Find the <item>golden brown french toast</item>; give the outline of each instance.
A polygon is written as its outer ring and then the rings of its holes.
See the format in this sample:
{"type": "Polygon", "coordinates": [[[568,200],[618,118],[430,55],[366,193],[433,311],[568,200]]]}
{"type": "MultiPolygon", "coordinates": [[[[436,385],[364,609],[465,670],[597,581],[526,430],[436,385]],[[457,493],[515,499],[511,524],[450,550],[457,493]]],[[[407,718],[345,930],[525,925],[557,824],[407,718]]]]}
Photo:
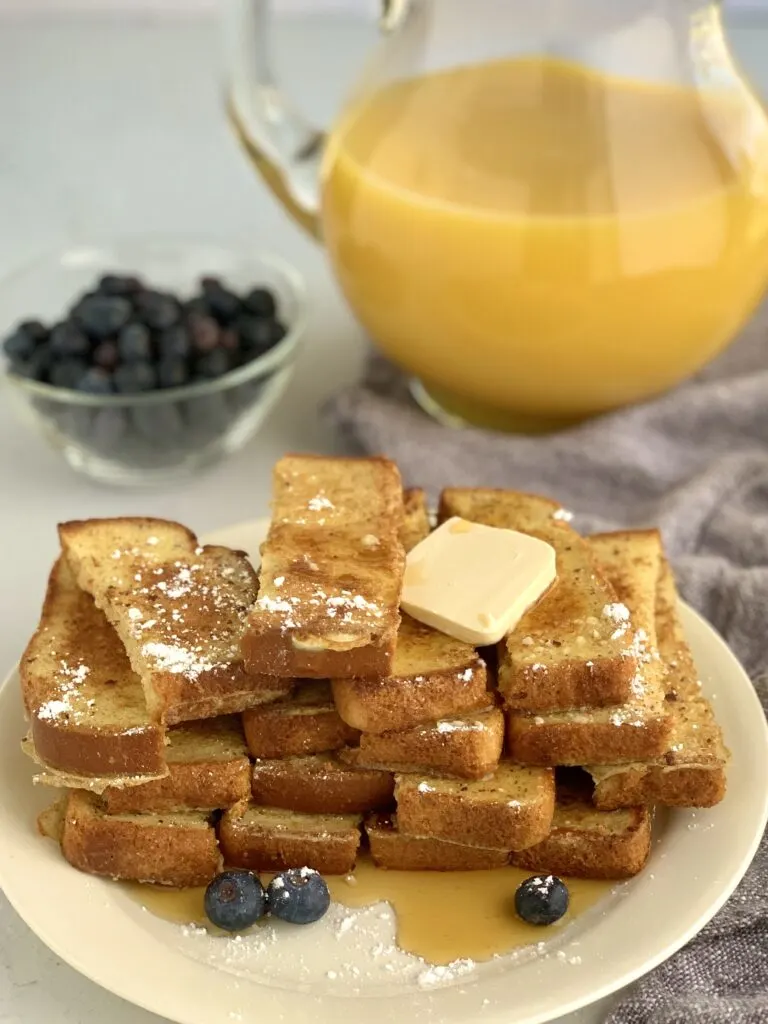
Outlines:
{"type": "Polygon", "coordinates": [[[488,849],[476,846],[468,846],[440,839],[409,836],[399,831],[397,824],[397,814],[370,814],[365,820],[364,825],[372,858],[377,867],[392,870],[419,871],[427,870],[442,871],[459,871],[482,870],[504,867],[509,863],[509,851],[502,849],[488,849]]]}
{"type": "Polygon", "coordinates": [[[339,715],[334,702],[330,682],[326,680],[299,680],[291,697],[244,712],[242,716],[246,738],[250,752],[256,758],[275,758],[315,754],[339,749],[348,744],[357,742],[360,732],[346,724],[339,715]]]}
{"type": "Polygon", "coordinates": [[[245,673],[239,647],[248,611],[257,594],[257,578],[244,554],[224,547],[200,547],[194,534],[178,523],[148,518],[117,518],[64,523],[58,527],[63,550],[81,588],[88,592],[117,632],[124,645],[133,668],[142,681],[150,718],[165,725],[239,711],[285,695],[293,689],[291,681],[245,673]]]}
{"type": "Polygon", "coordinates": [[[349,768],[328,753],[280,760],[257,760],[253,766],[252,789],[253,800],[256,804],[310,813],[344,814],[365,812],[390,807],[393,801],[394,779],[391,773],[377,770],[349,768]]]}
{"type": "Polygon", "coordinates": [[[22,656],[19,670],[24,704],[30,724],[31,744],[25,748],[50,772],[77,777],[103,788],[112,780],[135,783],[166,774],[164,728],[150,720],[141,682],[132,669],[120,639],[92,598],[79,588],[65,559],[59,558],[51,571],[39,626],[22,656]]]}
{"type": "Polygon", "coordinates": [[[196,810],[207,811],[225,809],[250,796],[251,766],[239,716],[224,716],[179,725],[168,730],[168,745],[165,752],[169,773],[165,778],[129,788],[110,787],[103,792],[103,804],[107,813],[162,813],[172,811],[196,810]]]}
{"type": "Polygon", "coordinates": [[[638,807],[604,812],[595,808],[588,793],[580,786],[558,785],[557,802],[549,835],[536,845],[511,854],[511,863],[515,866],[536,872],[592,879],[620,879],[635,876],[643,867],[650,853],[651,819],[648,808],[638,807]]]}
{"type": "Polygon", "coordinates": [[[504,738],[504,718],[501,710],[489,703],[489,707],[453,718],[423,724],[407,730],[379,734],[362,733],[358,747],[348,747],[339,751],[337,755],[341,761],[356,767],[378,768],[387,771],[406,773],[424,773],[459,778],[479,779],[494,772],[498,766],[502,751],[504,738]]]}
{"type": "Polygon", "coordinates": [[[404,566],[404,552],[400,537],[404,517],[402,485],[397,467],[385,458],[332,459],[310,456],[288,455],[277,463],[273,475],[272,521],[262,552],[258,598],[252,609],[241,648],[249,671],[285,677],[330,678],[389,674],[399,621],[399,602],[404,566]]]}
{"type": "Polygon", "coordinates": [[[293,867],[309,867],[325,874],[345,874],[353,870],[361,837],[359,815],[312,815],[243,803],[227,810],[219,825],[219,838],[225,862],[229,865],[253,870],[280,871],[293,867]]]}
{"type": "Polygon", "coordinates": [[[425,493],[422,489],[414,488],[405,491],[403,495],[404,515],[400,533],[402,543],[406,553],[427,537],[431,528],[425,493]]]}
{"type": "Polygon", "coordinates": [[[514,630],[499,644],[498,686],[507,706],[516,711],[544,712],[573,708],[618,704],[631,700],[636,661],[632,648],[632,630],[610,584],[598,568],[588,543],[569,526],[560,504],[538,496],[503,490],[448,488],[441,495],[439,516],[441,522],[454,516],[486,525],[514,530],[546,540],[556,551],[558,578],[546,594],[523,616],[514,630]]]}
{"type": "Polygon", "coordinates": [[[587,768],[595,782],[594,803],[602,809],[658,804],[685,807],[710,807],[721,801],[726,791],[726,767],[729,755],[710,703],[701,697],[698,673],[679,620],[677,591],[669,563],[663,558],[657,589],[656,620],[657,640],[662,661],[665,667],[666,706],[671,722],[671,731],[665,753],[652,761],[587,768]]]}
{"type": "Polygon", "coordinates": [[[541,841],[549,832],[555,801],[554,773],[548,769],[522,767],[503,760],[495,773],[489,778],[473,781],[461,781],[426,775],[397,774],[395,787],[398,827],[403,834],[423,838],[441,839],[472,846],[495,849],[522,849],[541,841]]]}
{"type": "Polygon", "coordinates": [[[626,531],[591,538],[590,542],[634,630],[633,659],[636,666],[631,699],[616,707],[588,708],[538,714],[507,712],[507,739],[510,756],[521,763],[544,765],[578,765],[646,760],[662,754],[667,746],[671,725],[664,698],[664,670],[656,645],[655,620],[656,591],[662,555],[661,541],[657,531],[626,531]]]}
{"type": "MultiPolygon", "coordinates": [[[[221,869],[221,859],[215,831],[205,814],[197,812],[158,814],[125,814],[107,815],[99,798],[90,793],[76,790],[68,793],[64,810],[60,841],[63,854],[70,864],[82,871],[115,879],[132,880],[182,888],[207,884],[221,869]]],[[[45,815],[38,825],[46,834],[50,834],[52,815],[45,815]]]]}
{"type": "Polygon", "coordinates": [[[486,666],[472,646],[442,634],[403,614],[390,674],[380,677],[332,680],[333,697],[341,718],[353,728],[371,733],[378,733],[409,729],[424,722],[432,722],[486,706],[488,702],[486,666]]]}

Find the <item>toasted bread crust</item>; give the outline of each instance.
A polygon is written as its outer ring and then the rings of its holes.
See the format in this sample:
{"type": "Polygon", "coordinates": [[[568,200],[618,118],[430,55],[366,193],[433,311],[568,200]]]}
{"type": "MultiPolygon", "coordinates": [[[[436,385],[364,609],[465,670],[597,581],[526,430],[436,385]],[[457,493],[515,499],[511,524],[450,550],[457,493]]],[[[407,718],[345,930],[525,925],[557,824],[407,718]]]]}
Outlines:
{"type": "Polygon", "coordinates": [[[316,754],[336,750],[356,741],[360,732],[345,724],[334,705],[330,684],[322,680],[311,683],[299,683],[293,698],[280,701],[244,712],[242,718],[248,748],[254,757],[269,759],[316,754]]]}
{"type": "Polygon", "coordinates": [[[161,774],[165,772],[164,730],[149,720],[139,679],[133,672],[119,638],[93,600],[78,587],[64,559],[58,559],[50,574],[40,622],[22,657],[19,668],[22,692],[37,759],[47,767],[76,775],[102,777],[161,774]],[[103,701],[93,699],[108,683],[114,711],[112,716],[103,714],[103,701]]]}
{"type": "Polygon", "coordinates": [[[314,828],[310,817],[304,832],[287,833],[249,821],[247,815],[248,805],[242,803],[227,811],[219,825],[219,838],[225,862],[228,866],[267,871],[281,871],[293,867],[310,867],[324,874],[346,874],[353,870],[361,837],[359,829],[354,823],[342,831],[331,834],[314,828]]]}
{"type": "Polygon", "coordinates": [[[408,730],[379,734],[361,733],[359,747],[343,749],[337,754],[341,760],[356,767],[378,768],[396,772],[423,772],[451,777],[477,779],[493,773],[498,765],[502,750],[504,737],[504,718],[501,710],[492,706],[456,719],[423,724],[408,730]]]}
{"type": "Polygon", "coordinates": [[[204,762],[189,764],[170,764],[168,777],[132,787],[108,787],[103,794],[105,809],[107,814],[148,812],[155,813],[185,810],[209,811],[228,808],[249,796],[251,777],[251,762],[246,756],[235,761],[225,762],[204,762]]]}
{"type": "MultiPolygon", "coordinates": [[[[147,815],[148,820],[113,817],[102,814],[97,799],[86,793],[75,791],[69,794],[61,839],[62,852],[69,863],[82,871],[115,879],[133,880],[178,887],[187,887],[206,884],[220,871],[221,859],[214,829],[206,824],[186,828],[181,824],[169,824],[147,815]]],[[[200,823],[200,816],[190,815],[190,819],[200,823]]]]}
{"type": "Polygon", "coordinates": [[[441,785],[435,777],[397,775],[395,788],[398,828],[401,833],[419,838],[431,838],[489,849],[522,849],[541,841],[549,831],[555,804],[554,774],[546,769],[515,768],[509,765],[504,769],[520,776],[513,792],[500,785],[498,793],[491,799],[476,799],[471,795],[474,787],[495,785],[494,781],[499,775],[481,783],[457,782],[450,786],[441,785]]]}
{"type": "Polygon", "coordinates": [[[394,654],[404,562],[400,533],[403,523],[403,493],[399,472],[393,462],[382,458],[338,459],[292,455],[278,461],[273,473],[273,519],[262,552],[259,596],[250,614],[248,629],[241,646],[248,671],[288,677],[322,678],[388,674],[394,654]]]}
{"type": "Polygon", "coordinates": [[[322,755],[317,757],[293,758],[256,762],[253,767],[252,786],[253,800],[258,804],[312,814],[346,814],[371,811],[389,807],[393,804],[394,778],[390,773],[382,771],[349,769],[332,757],[322,755]]]}
{"type": "Polygon", "coordinates": [[[536,845],[511,854],[510,861],[516,867],[544,873],[592,879],[619,879],[633,877],[644,867],[650,851],[651,833],[650,813],[644,808],[635,808],[632,812],[632,824],[622,831],[614,833],[597,829],[589,832],[565,827],[554,827],[544,840],[536,845]]]}
{"type": "Polygon", "coordinates": [[[614,763],[649,760],[662,754],[666,750],[670,731],[669,718],[663,715],[645,718],[640,725],[635,725],[631,719],[614,724],[610,721],[552,721],[542,716],[520,715],[509,713],[507,717],[507,743],[510,756],[521,764],[544,766],[575,766],[603,763],[614,763]]]}
{"type": "Polygon", "coordinates": [[[291,690],[289,682],[275,684],[271,678],[246,674],[238,651],[247,613],[257,594],[258,580],[244,553],[217,546],[200,547],[194,534],[177,522],[142,517],[72,521],[58,526],[63,550],[81,588],[90,593],[120,636],[132,665],[142,681],[151,718],[168,725],[195,718],[238,712],[291,690]]]}
{"type": "Polygon", "coordinates": [[[405,491],[403,495],[404,515],[401,531],[401,540],[406,553],[427,537],[430,532],[430,521],[425,492],[421,489],[413,488],[405,491]]]}
{"type": "Polygon", "coordinates": [[[613,589],[601,572],[587,542],[559,517],[563,511],[557,503],[537,495],[504,490],[447,488],[440,497],[439,521],[456,516],[488,525],[525,532],[549,543],[557,553],[558,580],[499,645],[498,687],[507,705],[517,711],[553,711],[579,707],[604,706],[629,701],[636,663],[628,640],[616,635],[616,624],[606,612],[616,601],[613,589]]]}
{"type": "Polygon", "coordinates": [[[438,633],[407,616],[403,616],[398,636],[398,643],[392,674],[378,678],[332,679],[333,697],[341,718],[349,725],[364,732],[379,733],[406,730],[425,722],[432,722],[486,706],[488,702],[486,665],[471,646],[438,633]]]}
{"type": "Polygon", "coordinates": [[[397,829],[396,818],[383,815],[371,815],[365,822],[365,829],[368,839],[372,858],[377,867],[392,870],[419,871],[425,870],[450,871],[485,870],[507,866],[509,859],[509,851],[467,846],[432,838],[419,838],[403,834],[397,829]]]}
{"type": "Polygon", "coordinates": [[[727,782],[724,767],[699,767],[689,766],[669,769],[658,765],[646,766],[627,766],[625,771],[610,776],[596,783],[593,798],[596,807],[604,811],[641,805],[651,806],[655,804],[666,806],[705,808],[714,806],[725,797],[727,782]]]}

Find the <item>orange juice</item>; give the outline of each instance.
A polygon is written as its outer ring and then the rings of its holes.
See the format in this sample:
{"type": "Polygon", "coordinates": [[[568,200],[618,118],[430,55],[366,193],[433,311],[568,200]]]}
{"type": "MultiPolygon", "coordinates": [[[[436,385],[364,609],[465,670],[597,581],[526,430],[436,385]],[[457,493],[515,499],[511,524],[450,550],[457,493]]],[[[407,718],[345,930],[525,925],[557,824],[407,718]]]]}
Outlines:
{"type": "Polygon", "coordinates": [[[656,394],[690,374],[724,347],[757,304],[768,276],[768,132],[762,109],[747,92],[733,87],[707,90],[605,77],[574,65],[543,58],[500,61],[436,72],[390,84],[352,106],[329,141],[323,169],[322,229],[343,290],[365,328],[384,351],[455,408],[480,408],[506,415],[569,421],[656,394]]]}

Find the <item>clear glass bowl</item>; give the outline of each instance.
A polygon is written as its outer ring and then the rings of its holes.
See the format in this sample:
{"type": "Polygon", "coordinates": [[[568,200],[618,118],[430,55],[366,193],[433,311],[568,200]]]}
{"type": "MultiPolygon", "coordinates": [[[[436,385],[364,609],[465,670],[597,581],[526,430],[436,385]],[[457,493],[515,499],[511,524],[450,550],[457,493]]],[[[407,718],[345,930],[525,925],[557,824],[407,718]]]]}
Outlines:
{"type": "Polygon", "coordinates": [[[49,323],[58,320],[78,295],[88,289],[103,272],[136,273],[152,287],[173,292],[184,298],[192,296],[202,275],[216,275],[237,292],[262,284],[273,290],[286,335],[272,350],[218,379],[145,394],[97,396],[58,388],[5,373],[5,382],[25,418],[75,469],[103,482],[136,486],[158,484],[187,476],[243,446],[256,432],[288,383],[306,320],[306,298],[301,275],[276,256],[251,252],[244,246],[193,239],[134,236],[73,247],[47,255],[0,282],[0,331],[4,337],[19,320],[34,318],[49,323]]]}

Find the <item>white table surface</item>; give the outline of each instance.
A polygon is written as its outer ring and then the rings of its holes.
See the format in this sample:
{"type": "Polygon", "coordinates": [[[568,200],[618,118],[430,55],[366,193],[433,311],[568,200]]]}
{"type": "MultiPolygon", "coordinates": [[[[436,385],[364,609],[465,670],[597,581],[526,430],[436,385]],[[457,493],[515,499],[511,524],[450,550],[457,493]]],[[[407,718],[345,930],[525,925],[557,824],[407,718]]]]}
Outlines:
{"type": "MultiPolygon", "coordinates": [[[[124,514],[147,514],[179,519],[201,532],[265,512],[270,466],[285,450],[341,451],[341,443],[322,422],[318,410],[330,394],[359,375],[365,350],[363,335],[343,305],[320,250],[283,216],[238,150],[223,119],[214,22],[206,18],[126,19],[84,15],[61,20],[0,18],[0,274],[45,249],[97,235],[145,230],[207,234],[252,240],[255,248],[275,249],[297,265],[306,277],[312,302],[311,325],[293,383],[283,401],[247,449],[197,479],[168,489],[141,492],[101,488],[78,476],[21,424],[0,389],[0,622],[0,672],[13,664],[35,625],[47,572],[57,548],[54,524],[65,519],[124,514]]],[[[0,896],[0,1021],[4,1024],[102,1024],[147,1024],[158,1019],[104,992],[58,961],[29,931],[0,896]]],[[[287,20],[277,31],[278,57],[295,95],[313,116],[324,120],[335,108],[374,33],[371,24],[338,16],[287,20]]],[[[733,40],[748,70],[768,93],[768,22],[742,16],[734,27],[733,40]]]]}

